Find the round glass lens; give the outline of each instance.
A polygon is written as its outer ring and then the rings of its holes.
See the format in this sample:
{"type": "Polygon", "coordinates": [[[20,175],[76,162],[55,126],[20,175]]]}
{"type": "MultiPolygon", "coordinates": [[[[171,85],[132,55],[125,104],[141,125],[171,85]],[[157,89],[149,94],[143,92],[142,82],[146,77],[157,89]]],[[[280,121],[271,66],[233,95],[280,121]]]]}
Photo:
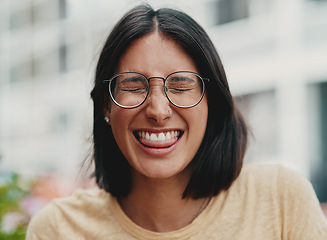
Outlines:
{"type": "Polygon", "coordinates": [[[179,72],[171,74],[167,77],[165,84],[165,88],[167,96],[172,103],[177,106],[182,107],[191,107],[199,103],[203,97],[204,91],[204,83],[201,77],[195,73],[189,72],[179,72]]]}
{"type": "Polygon", "coordinates": [[[135,107],[141,104],[145,99],[147,95],[148,91],[148,81],[143,75],[136,73],[123,73],[117,75],[110,81],[109,88],[110,94],[113,100],[119,105],[123,107],[131,107],[129,108],[135,107]]]}

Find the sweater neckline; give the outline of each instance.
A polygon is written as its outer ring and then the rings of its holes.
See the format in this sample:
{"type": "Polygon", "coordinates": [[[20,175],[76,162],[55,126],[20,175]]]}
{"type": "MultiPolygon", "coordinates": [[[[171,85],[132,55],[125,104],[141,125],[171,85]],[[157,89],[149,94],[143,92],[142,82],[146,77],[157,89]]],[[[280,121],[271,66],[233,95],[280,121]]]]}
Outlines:
{"type": "Polygon", "coordinates": [[[130,219],[125,213],[122,209],[117,199],[113,198],[112,210],[115,217],[119,223],[129,234],[138,239],[152,240],[161,239],[159,240],[188,239],[200,231],[203,231],[206,226],[208,226],[208,222],[211,222],[217,213],[212,212],[213,205],[216,205],[219,201],[221,193],[216,197],[212,198],[204,209],[191,223],[184,227],[180,229],[168,232],[156,232],[145,229],[139,226],[130,219]]]}

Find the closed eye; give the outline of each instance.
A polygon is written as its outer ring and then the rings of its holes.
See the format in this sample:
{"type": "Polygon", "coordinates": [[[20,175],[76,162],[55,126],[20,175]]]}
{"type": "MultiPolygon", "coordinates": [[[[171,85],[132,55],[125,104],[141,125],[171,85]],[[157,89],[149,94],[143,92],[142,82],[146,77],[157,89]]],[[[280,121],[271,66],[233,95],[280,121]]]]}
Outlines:
{"type": "Polygon", "coordinates": [[[138,77],[132,76],[134,77],[127,77],[118,82],[118,86],[117,86],[120,91],[134,93],[142,93],[146,92],[148,87],[147,85],[147,81],[142,77],[138,77]]]}
{"type": "Polygon", "coordinates": [[[141,92],[145,92],[148,90],[145,88],[129,88],[131,89],[127,88],[122,88],[121,91],[132,92],[136,92],[134,93],[141,92]]]}
{"type": "Polygon", "coordinates": [[[173,93],[175,92],[178,93],[179,92],[183,92],[190,91],[193,89],[191,88],[170,88],[166,90],[173,93]]]}

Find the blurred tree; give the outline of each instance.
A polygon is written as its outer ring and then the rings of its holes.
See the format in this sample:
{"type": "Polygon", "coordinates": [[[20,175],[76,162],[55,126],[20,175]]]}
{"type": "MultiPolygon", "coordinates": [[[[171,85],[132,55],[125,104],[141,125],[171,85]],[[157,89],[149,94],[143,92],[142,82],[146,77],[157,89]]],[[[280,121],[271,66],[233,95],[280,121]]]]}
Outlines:
{"type": "Polygon", "coordinates": [[[20,204],[22,200],[28,193],[27,187],[24,187],[27,183],[22,181],[19,175],[14,173],[10,173],[5,176],[1,176],[0,181],[0,240],[24,240],[29,219],[28,213],[24,212],[20,204]]]}

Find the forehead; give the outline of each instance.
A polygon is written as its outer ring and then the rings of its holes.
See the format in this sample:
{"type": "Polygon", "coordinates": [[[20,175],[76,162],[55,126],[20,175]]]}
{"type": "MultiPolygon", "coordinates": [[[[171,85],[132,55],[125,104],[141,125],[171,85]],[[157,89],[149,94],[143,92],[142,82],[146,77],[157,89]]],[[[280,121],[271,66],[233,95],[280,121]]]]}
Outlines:
{"type": "Polygon", "coordinates": [[[133,71],[142,73],[148,77],[155,76],[166,76],[172,72],[184,70],[185,71],[189,71],[198,72],[194,61],[183,49],[177,42],[160,34],[161,33],[154,32],[135,41],[129,46],[119,60],[118,65],[117,72],[124,72],[133,71]]]}

